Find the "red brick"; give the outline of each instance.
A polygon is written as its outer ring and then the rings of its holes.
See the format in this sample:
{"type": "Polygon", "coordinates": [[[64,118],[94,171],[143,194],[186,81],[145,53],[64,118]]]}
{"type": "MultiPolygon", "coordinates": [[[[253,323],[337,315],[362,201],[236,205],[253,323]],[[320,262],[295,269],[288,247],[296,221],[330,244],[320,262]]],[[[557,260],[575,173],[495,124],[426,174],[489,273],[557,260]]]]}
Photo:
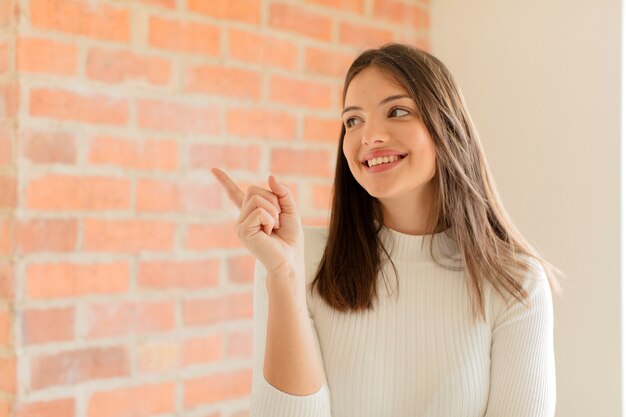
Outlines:
{"type": "Polygon", "coordinates": [[[40,164],[52,164],[54,163],[75,165],[77,158],[77,152],[75,139],[73,135],[67,132],[58,132],[47,130],[43,131],[30,131],[22,132],[21,137],[24,142],[24,156],[32,162],[40,164]]]}
{"type": "Polygon", "coordinates": [[[17,180],[15,176],[8,174],[4,175],[0,175],[0,190],[2,190],[2,193],[0,193],[0,209],[11,209],[17,207],[17,180]]]}
{"type": "Polygon", "coordinates": [[[86,70],[87,76],[92,79],[112,83],[119,83],[128,80],[142,80],[154,85],[163,85],[169,82],[171,74],[171,66],[169,61],[163,58],[140,55],[124,50],[109,50],[97,48],[92,48],[87,57],[86,70]]]}
{"type": "Polygon", "coordinates": [[[17,21],[19,14],[18,0],[6,0],[0,2],[0,25],[6,26],[17,21]]]}
{"type": "Polygon", "coordinates": [[[226,124],[227,134],[241,137],[252,138],[273,139],[294,141],[296,137],[296,120],[294,115],[285,112],[251,108],[229,108],[226,114],[226,124]]]}
{"type": "Polygon", "coordinates": [[[174,329],[175,321],[175,306],[173,301],[151,302],[132,302],[127,301],[120,303],[114,303],[98,304],[89,306],[86,312],[87,336],[91,338],[116,337],[131,335],[153,334],[174,329]]]}
{"type": "Polygon", "coordinates": [[[17,111],[20,103],[19,98],[19,86],[17,82],[8,81],[4,84],[0,85],[0,116],[1,120],[5,120],[15,118],[17,115],[17,111]]]}
{"type": "Polygon", "coordinates": [[[228,373],[217,374],[191,379],[184,381],[184,405],[186,409],[193,408],[202,404],[216,404],[220,402],[235,399],[244,399],[250,395],[252,384],[252,371],[249,369],[245,369],[228,373]]]}
{"type": "Polygon", "coordinates": [[[185,21],[177,21],[164,19],[157,17],[151,17],[149,25],[149,45],[153,47],[184,53],[193,53],[202,54],[210,56],[217,56],[220,51],[220,29],[215,26],[185,21]]]}
{"type": "Polygon", "coordinates": [[[195,144],[190,146],[189,155],[190,164],[192,169],[209,169],[212,167],[218,167],[229,170],[244,170],[256,172],[260,166],[261,152],[260,147],[256,145],[243,146],[234,145],[195,144]]]}
{"type": "Polygon", "coordinates": [[[13,268],[13,264],[9,262],[0,262],[0,298],[9,299],[14,299],[14,285],[13,283],[14,279],[13,268]]]}
{"type": "Polygon", "coordinates": [[[220,192],[217,184],[212,184],[208,185],[185,182],[186,183],[155,180],[147,180],[140,180],[137,185],[137,205],[136,210],[139,212],[204,212],[207,210],[216,210],[222,208],[220,200],[214,197],[220,192]]]}
{"type": "Polygon", "coordinates": [[[340,113],[342,108],[344,104],[343,87],[343,85],[337,85],[335,89],[334,88],[335,94],[334,93],[335,97],[336,97],[335,102],[339,103],[340,108],[337,113],[337,117],[341,122],[341,115],[340,113]]]}
{"type": "Polygon", "coordinates": [[[317,109],[327,109],[331,108],[333,91],[330,84],[307,80],[290,78],[280,75],[273,75],[270,80],[270,99],[273,101],[303,107],[307,107],[317,109]]]}
{"type": "Polygon", "coordinates": [[[13,344],[11,332],[11,328],[12,312],[7,310],[3,311],[0,311],[0,346],[9,346],[13,344]]]}
{"type": "Polygon", "coordinates": [[[324,143],[338,144],[340,140],[342,123],[340,117],[332,118],[325,118],[313,116],[305,116],[304,121],[304,130],[303,137],[305,141],[324,143]]]}
{"type": "Polygon", "coordinates": [[[339,39],[340,43],[347,44],[361,49],[366,48],[378,47],[385,43],[393,41],[393,33],[391,30],[381,29],[366,25],[341,22],[339,29],[339,39]]]}
{"type": "Polygon", "coordinates": [[[338,77],[343,80],[351,64],[355,57],[354,55],[345,53],[328,51],[329,50],[313,47],[308,47],[305,51],[305,69],[310,72],[329,76],[338,77]]]}
{"type": "Polygon", "coordinates": [[[186,326],[203,325],[207,325],[234,320],[252,318],[252,294],[247,292],[245,293],[228,295],[224,296],[200,299],[188,300],[184,301],[183,306],[183,321],[186,326]]]}
{"type": "MultiPolygon", "coordinates": [[[[15,415],[13,412],[13,401],[7,397],[3,399],[1,397],[0,400],[0,417],[14,417],[15,415]]],[[[216,415],[215,417],[220,417],[216,415]]]]}
{"type": "Polygon", "coordinates": [[[185,340],[183,346],[182,365],[190,365],[202,363],[218,363],[223,360],[223,336],[218,333],[204,337],[185,340]]]}
{"type": "Polygon", "coordinates": [[[234,223],[225,224],[204,225],[200,224],[190,224],[187,229],[185,247],[192,250],[221,249],[232,249],[244,247],[237,236],[234,223]]]}
{"type": "Polygon", "coordinates": [[[247,358],[251,359],[253,354],[253,332],[251,328],[239,331],[233,331],[228,335],[226,351],[229,358],[247,358]]]}
{"type": "Polygon", "coordinates": [[[0,254],[4,255],[4,257],[8,257],[12,255],[14,251],[15,245],[15,233],[16,228],[15,223],[16,223],[14,218],[7,216],[3,217],[5,218],[0,218],[0,254]]]}
{"type": "Polygon", "coordinates": [[[149,5],[161,7],[169,9],[175,9],[176,7],[176,0],[139,0],[146,5],[149,5]]]}
{"type": "Polygon", "coordinates": [[[429,14],[427,8],[418,4],[410,4],[406,2],[391,0],[374,0],[373,11],[374,16],[378,19],[385,20],[402,25],[404,27],[410,28],[414,30],[426,30],[430,28],[429,14]]]}
{"type": "Polygon", "coordinates": [[[128,10],[121,8],[87,1],[71,0],[30,0],[30,9],[31,23],[35,28],[47,30],[54,30],[106,40],[122,42],[128,42],[130,38],[130,20],[128,10]]]}
{"type": "Polygon", "coordinates": [[[222,65],[216,66],[203,65],[189,69],[187,73],[186,91],[228,96],[232,97],[258,100],[260,98],[261,82],[261,75],[257,72],[238,68],[228,67],[222,65]]]}
{"type": "Polygon", "coordinates": [[[330,41],[332,34],[332,17],[309,11],[304,8],[288,4],[276,3],[270,4],[269,15],[269,26],[272,28],[291,32],[322,41],[330,41]]]}
{"type": "Polygon", "coordinates": [[[0,392],[3,391],[9,394],[15,394],[17,386],[17,367],[16,369],[17,362],[15,357],[0,357],[0,368],[3,372],[0,372],[0,392]]]}
{"type": "Polygon", "coordinates": [[[122,388],[110,391],[96,392],[90,397],[87,413],[88,417],[139,417],[174,413],[176,410],[176,384],[171,382],[156,384],[122,388]]]}
{"type": "Polygon", "coordinates": [[[138,268],[138,287],[148,289],[180,289],[191,290],[219,286],[219,261],[214,259],[209,260],[165,261],[148,261],[140,262],[138,268]]]}
{"type": "Polygon", "coordinates": [[[331,8],[342,11],[352,12],[358,14],[363,14],[364,10],[364,0],[306,0],[307,3],[331,8]]]}
{"type": "Polygon", "coordinates": [[[12,165],[14,160],[13,154],[13,150],[14,146],[13,143],[15,135],[15,130],[13,127],[5,126],[0,128],[0,165],[4,164],[7,165],[12,165]]]}
{"type": "Polygon", "coordinates": [[[20,221],[16,226],[16,253],[21,254],[28,254],[38,252],[68,252],[76,250],[77,246],[77,239],[78,227],[77,220],[73,219],[30,219],[20,221]]]}
{"type": "Polygon", "coordinates": [[[44,117],[62,120],[70,120],[95,124],[122,126],[127,124],[129,116],[128,101],[124,99],[119,99],[101,95],[83,95],[65,90],[53,89],[35,89],[30,91],[30,116],[44,117]]]}
{"type": "Polygon", "coordinates": [[[138,100],[137,104],[138,110],[138,126],[145,129],[164,130],[188,133],[215,135],[219,133],[220,115],[220,108],[217,106],[197,106],[152,100],[138,100]]]}
{"type": "Polygon", "coordinates": [[[216,210],[221,208],[221,202],[215,197],[220,191],[217,184],[205,184],[175,181],[166,181],[146,179],[144,180],[139,180],[137,184],[137,203],[136,210],[139,212],[204,212],[207,210],[216,210]]]}
{"type": "Polygon", "coordinates": [[[408,44],[419,48],[425,51],[429,52],[431,51],[427,33],[401,32],[397,38],[397,42],[408,44]]]}
{"type": "Polygon", "coordinates": [[[106,220],[96,219],[85,219],[84,224],[84,250],[89,251],[120,252],[128,252],[133,253],[149,251],[168,251],[173,249],[174,245],[176,228],[175,223],[168,221],[136,219],[106,220]]]}
{"type": "Polygon", "coordinates": [[[76,45],[42,38],[25,38],[21,37],[18,41],[17,62],[17,67],[19,72],[28,72],[43,73],[63,75],[75,75],[77,71],[78,61],[78,48],[76,45]]]}
{"type": "Polygon", "coordinates": [[[16,404],[15,413],[15,417],[75,417],[75,400],[72,398],[65,398],[63,399],[57,399],[46,401],[42,401],[31,403],[20,403],[16,404]]]}
{"type": "Polygon", "coordinates": [[[253,281],[255,258],[248,255],[243,255],[241,256],[229,258],[227,262],[227,275],[229,282],[236,283],[252,283],[253,281]]]}
{"type": "Polygon", "coordinates": [[[39,344],[57,341],[66,341],[74,339],[74,307],[66,307],[64,308],[34,309],[28,309],[24,312],[23,333],[23,340],[25,345],[39,344]]]}
{"type": "Polygon", "coordinates": [[[187,8],[188,10],[206,15],[222,20],[222,19],[239,21],[247,23],[257,24],[260,23],[261,5],[261,0],[213,0],[209,1],[203,0],[187,0],[187,8]]]}
{"type": "Polygon", "coordinates": [[[268,67],[275,67],[290,70],[296,70],[298,63],[298,44],[278,37],[234,29],[231,29],[229,33],[229,56],[237,60],[252,63],[268,67]]]}
{"type": "Polygon", "coordinates": [[[335,160],[330,151],[295,150],[289,149],[275,149],[271,151],[270,160],[270,171],[275,174],[314,176],[323,177],[332,177],[334,170],[335,160]]]}
{"type": "Polygon", "coordinates": [[[332,183],[327,185],[312,185],[312,198],[313,208],[318,209],[329,210],[332,204],[332,183]]]}
{"type": "Polygon", "coordinates": [[[124,168],[141,170],[174,171],[178,169],[178,145],[176,140],[144,140],[138,141],[113,137],[99,136],[92,140],[88,158],[90,164],[99,165],[109,165],[118,166],[124,168]]]}
{"type": "Polygon", "coordinates": [[[178,368],[179,364],[179,341],[165,342],[145,342],[140,344],[137,349],[137,368],[139,372],[146,373],[150,373],[161,372],[178,368]]]}
{"type": "Polygon", "coordinates": [[[131,182],[127,179],[104,177],[78,177],[65,175],[49,174],[28,182],[26,190],[26,208],[36,210],[76,210],[80,211],[93,210],[121,210],[130,208],[131,182]]]}
{"type": "Polygon", "coordinates": [[[106,264],[83,264],[61,263],[41,263],[28,265],[26,271],[26,295],[32,299],[48,299],[72,297],[78,297],[87,295],[110,294],[120,294],[128,291],[130,271],[129,266],[125,261],[106,264]]]}
{"type": "Polygon", "coordinates": [[[128,353],[124,347],[120,346],[113,347],[87,348],[61,352],[56,354],[35,356],[31,363],[31,388],[35,390],[57,385],[76,384],[90,380],[105,379],[130,375],[128,353]]]}

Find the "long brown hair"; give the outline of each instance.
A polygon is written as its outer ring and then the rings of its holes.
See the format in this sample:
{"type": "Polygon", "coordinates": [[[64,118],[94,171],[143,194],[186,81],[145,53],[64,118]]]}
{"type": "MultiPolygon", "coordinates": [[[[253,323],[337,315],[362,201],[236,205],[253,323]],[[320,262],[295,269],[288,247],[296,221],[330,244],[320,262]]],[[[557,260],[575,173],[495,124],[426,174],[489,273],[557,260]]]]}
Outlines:
{"type": "MultiPolygon", "coordinates": [[[[543,266],[553,293],[561,294],[561,289],[555,275],[563,275],[561,271],[542,258],[514,226],[503,207],[493,182],[477,132],[471,120],[459,88],[451,74],[441,61],[429,53],[411,46],[390,42],[377,49],[366,50],[357,57],[348,70],[343,89],[344,103],[348,86],[354,77],[365,68],[374,67],[390,75],[404,87],[417,106],[421,118],[434,142],[436,154],[436,174],[433,178],[435,191],[434,206],[427,220],[429,229],[435,233],[443,229],[459,249],[463,266],[459,268],[438,264],[449,269],[464,270],[472,305],[472,317],[475,321],[479,314],[486,321],[482,284],[485,279],[504,297],[503,290],[525,305],[529,295],[523,286],[523,279],[532,268],[533,258],[543,266]]],[[[321,297],[334,309],[341,311],[373,309],[372,301],[376,295],[376,279],[382,268],[382,252],[386,254],[397,274],[396,268],[378,234],[384,225],[380,202],[371,196],[354,178],[342,150],[345,131],[343,124],[338,145],[329,230],[325,249],[310,290],[316,288],[321,297]]],[[[433,258],[433,238],[430,242],[430,254],[433,258]]]]}

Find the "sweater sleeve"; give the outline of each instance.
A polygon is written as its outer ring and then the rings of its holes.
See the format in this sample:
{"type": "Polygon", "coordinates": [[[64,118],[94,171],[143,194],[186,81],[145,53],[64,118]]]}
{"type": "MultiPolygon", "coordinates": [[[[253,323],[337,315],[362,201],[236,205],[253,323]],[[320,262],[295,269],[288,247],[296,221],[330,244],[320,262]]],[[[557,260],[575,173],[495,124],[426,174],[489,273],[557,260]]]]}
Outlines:
{"type": "MultiPolygon", "coordinates": [[[[263,374],[263,367],[265,354],[268,310],[269,299],[265,282],[266,272],[262,264],[256,259],[254,277],[253,312],[253,362],[252,391],[250,409],[251,417],[331,417],[330,394],[325,375],[323,385],[318,392],[304,396],[291,395],[280,390],[268,383],[263,374]]],[[[317,335],[310,311],[307,305],[311,326],[314,331],[318,355],[321,355],[317,335]]]]}
{"type": "Polygon", "coordinates": [[[529,295],[530,309],[512,297],[499,312],[493,324],[491,354],[491,378],[487,409],[485,417],[551,417],[555,416],[556,394],[555,362],[553,340],[553,307],[551,289],[544,270],[534,259],[532,263],[536,265],[533,275],[523,284],[529,295]]]}

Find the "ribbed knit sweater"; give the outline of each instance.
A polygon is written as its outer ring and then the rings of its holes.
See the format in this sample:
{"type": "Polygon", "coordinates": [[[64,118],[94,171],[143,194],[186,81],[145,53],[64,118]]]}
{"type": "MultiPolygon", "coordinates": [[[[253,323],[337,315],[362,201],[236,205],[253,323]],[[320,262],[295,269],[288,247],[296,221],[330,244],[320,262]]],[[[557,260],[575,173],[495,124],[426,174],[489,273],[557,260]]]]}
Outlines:
{"type": "MultiPolygon", "coordinates": [[[[318,340],[325,371],[325,381],[319,392],[304,396],[290,395],[269,384],[263,375],[268,309],[268,296],[265,282],[266,272],[260,262],[256,262],[254,278],[253,382],[250,408],[252,417],[548,417],[554,417],[556,398],[555,361],[553,343],[553,307],[550,287],[544,269],[534,259],[532,273],[528,274],[523,284],[529,294],[530,309],[510,296],[504,298],[489,284],[483,284],[486,307],[486,322],[479,320],[472,324],[469,293],[462,272],[445,269],[435,263],[430,254],[428,236],[402,234],[383,225],[381,238],[398,271],[398,289],[392,265],[383,255],[383,270],[388,278],[386,286],[382,275],[377,278],[378,297],[373,311],[341,313],[328,306],[318,294],[307,291],[307,303],[311,325],[318,340]]],[[[328,228],[305,226],[305,265],[307,285],[313,280],[325,246],[328,228]]],[[[433,241],[436,258],[444,263],[461,259],[457,245],[443,231],[434,235],[433,241]]]]}

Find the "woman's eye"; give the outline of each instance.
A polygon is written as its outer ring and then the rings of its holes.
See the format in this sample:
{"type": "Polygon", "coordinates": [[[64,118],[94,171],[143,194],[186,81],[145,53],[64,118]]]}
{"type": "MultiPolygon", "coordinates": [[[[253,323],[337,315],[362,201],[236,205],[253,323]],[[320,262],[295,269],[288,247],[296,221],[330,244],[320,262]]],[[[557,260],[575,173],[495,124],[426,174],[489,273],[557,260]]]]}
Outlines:
{"type": "MultiPolygon", "coordinates": [[[[396,107],[392,109],[391,110],[389,114],[390,115],[391,115],[395,112],[403,112],[406,114],[400,114],[395,117],[401,117],[409,114],[410,112],[401,108],[397,107],[396,107]]],[[[346,119],[344,124],[346,128],[350,128],[354,126],[358,120],[353,117],[349,117],[351,118],[346,119]]]]}
{"type": "MultiPolygon", "coordinates": [[[[409,114],[409,112],[401,108],[396,107],[391,110],[390,115],[397,111],[403,112],[407,114],[409,114]]],[[[399,116],[403,116],[401,113],[399,116]]]]}
{"type": "Polygon", "coordinates": [[[345,124],[346,128],[350,128],[350,127],[354,126],[354,122],[357,120],[354,118],[348,118],[347,120],[346,118],[345,124]]]}

